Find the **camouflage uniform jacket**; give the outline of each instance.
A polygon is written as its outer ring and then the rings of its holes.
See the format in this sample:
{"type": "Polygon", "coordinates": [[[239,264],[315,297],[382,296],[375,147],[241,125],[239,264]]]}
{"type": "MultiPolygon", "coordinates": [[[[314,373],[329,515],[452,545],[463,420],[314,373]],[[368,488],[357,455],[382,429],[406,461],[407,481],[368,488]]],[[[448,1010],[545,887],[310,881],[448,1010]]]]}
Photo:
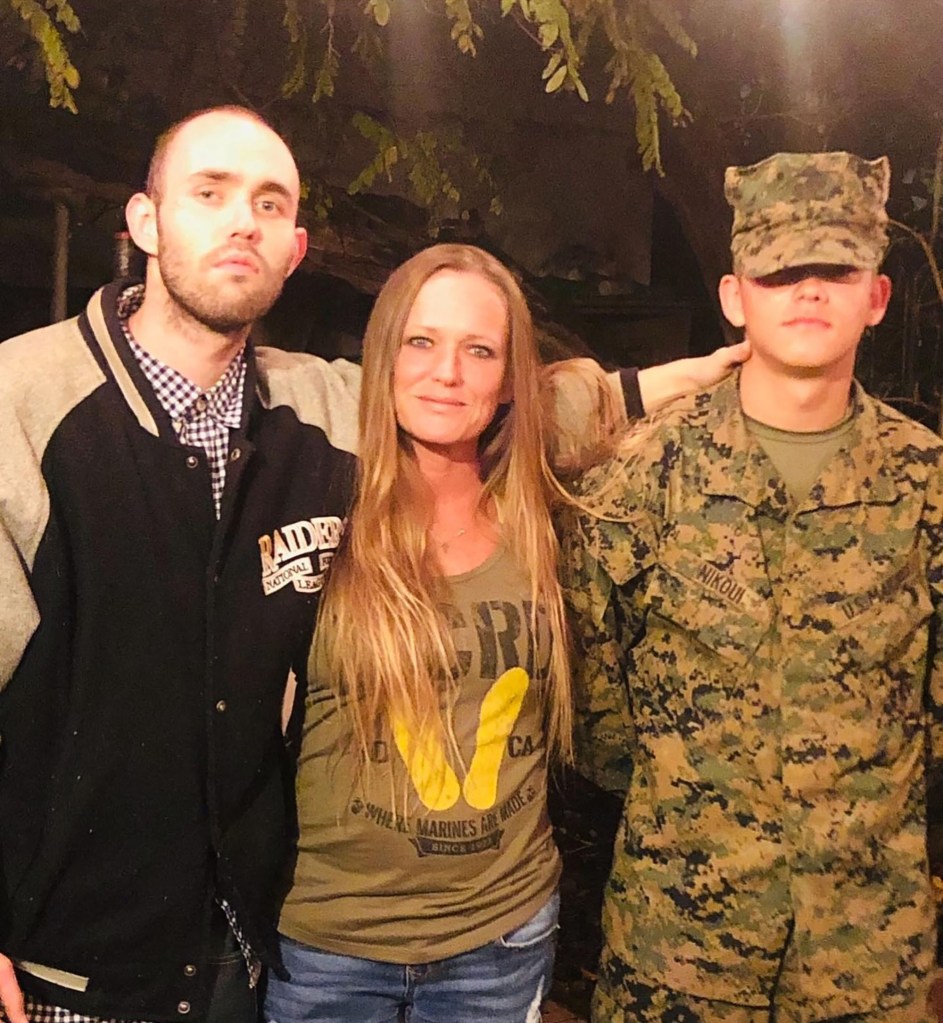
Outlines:
{"type": "Polygon", "coordinates": [[[577,682],[578,741],[586,773],[611,788],[620,770],[631,776],[603,913],[607,943],[645,979],[692,995],[756,1006],[769,1004],[783,966],[813,1020],[907,1003],[915,997],[933,963],[935,927],[926,853],[925,760],[943,736],[943,441],[855,387],[856,423],[846,446],[827,465],[807,497],[796,505],[761,448],[747,435],[734,376],[711,390],[683,399],[627,441],[623,457],[592,473],[584,489],[607,520],[583,514],[565,542],[564,568],[583,650],[577,682]]]}

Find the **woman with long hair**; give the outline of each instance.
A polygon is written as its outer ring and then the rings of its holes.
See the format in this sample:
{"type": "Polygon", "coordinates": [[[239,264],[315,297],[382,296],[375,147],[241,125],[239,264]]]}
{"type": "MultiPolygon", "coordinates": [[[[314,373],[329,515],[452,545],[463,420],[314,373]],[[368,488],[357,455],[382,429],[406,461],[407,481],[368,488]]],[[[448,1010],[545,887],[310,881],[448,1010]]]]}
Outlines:
{"type": "Polygon", "coordinates": [[[270,977],[265,1016],[274,1023],[394,1023],[537,1022],[551,976],[560,864],[546,810],[548,755],[569,753],[571,716],[566,630],[551,509],[559,489],[544,452],[547,412],[529,308],[511,272],[484,251],[466,245],[438,245],[417,254],[394,272],[377,299],[364,339],[359,479],[344,541],[331,567],[310,657],[298,781],[299,843],[293,883],[281,914],[282,954],[291,980],[270,977]]]}

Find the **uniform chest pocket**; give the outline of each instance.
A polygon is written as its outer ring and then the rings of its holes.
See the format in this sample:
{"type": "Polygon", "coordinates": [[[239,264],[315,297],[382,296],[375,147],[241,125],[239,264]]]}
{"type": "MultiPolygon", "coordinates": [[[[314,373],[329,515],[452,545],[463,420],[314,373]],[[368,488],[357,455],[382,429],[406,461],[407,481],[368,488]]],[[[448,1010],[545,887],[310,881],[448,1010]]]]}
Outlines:
{"type": "MultiPolygon", "coordinates": [[[[926,577],[917,558],[910,558],[904,565],[890,566],[882,573],[863,571],[857,574],[860,589],[817,599],[807,610],[806,614],[789,619],[799,645],[815,643],[801,660],[807,665],[814,662],[820,686],[827,687],[829,712],[846,720],[865,714],[874,738],[880,737],[882,746],[897,746],[922,722],[924,681],[929,634],[928,624],[933,608],[926,577]]],[[[804,673],[797,669],[795,676],[800,679],[804,673]]],[[[854,582],[854,575],[842,581],[854,582]]]]}
{"type": "Polygon", "coordinates": [[[837,655],[863,669],[911,663],[924,656],[927,647],[926,624],[934,611],[926,574],[916,553],[902,565],[890,566],[884,574],[866,580],[866,588],[821,602],[814,615],[822,631],[831,635],[837,655]]]}
{"type": "Polygon", "coordinates": [[[769,602],[733,573],[719,569],[708,562],[689,558],[685,563],[658,565],[653,571],[646,597],[650,613],[647,631],[650,637],[666,627],[672,632],[679,631],[724,659],[743,665],[751,660],[770,629],[771,613],[769,602]]]}

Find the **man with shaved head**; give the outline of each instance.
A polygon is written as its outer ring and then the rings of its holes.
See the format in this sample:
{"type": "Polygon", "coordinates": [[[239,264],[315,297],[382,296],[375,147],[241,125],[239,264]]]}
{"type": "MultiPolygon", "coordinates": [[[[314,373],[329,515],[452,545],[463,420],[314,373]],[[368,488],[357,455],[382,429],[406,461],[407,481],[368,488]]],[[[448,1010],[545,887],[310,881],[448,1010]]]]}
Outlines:
{"type": "Polygon", "coordinates": [[[144,284],[112,284],[98,292],[80,317],[4,343],[0,352],[0,584],[4,597],[0,635],[0,950],[0,998],[11,1021],[206,1020],[212,1023],[253,1023],[259,962],[274,963],[273,913],[291,825],[280,719],[281,695],[295,654],[305,650],[323,577],[340,535],[355,436],[357,367],[251,347],[248,334],[305,254],[306,234],[296,223],[300,188],[296,165],[284,141],[251,110],[221,108],[194,115],[170,130],[157,147],[146,192],[133,195],[126,210],[131,237],[148,258],[144,284]],[[294,394],[301,365],[308,384],[294,394]]]}

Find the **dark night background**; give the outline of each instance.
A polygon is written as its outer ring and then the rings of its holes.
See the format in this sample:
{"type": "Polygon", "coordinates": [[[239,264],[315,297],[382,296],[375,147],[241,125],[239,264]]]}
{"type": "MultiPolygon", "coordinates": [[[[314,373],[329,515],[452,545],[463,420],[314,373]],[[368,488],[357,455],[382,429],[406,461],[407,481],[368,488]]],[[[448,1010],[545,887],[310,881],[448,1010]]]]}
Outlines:
{"type": "MultiPolygon", "coordinates": [[[[893,243],[886,267],[895,284],[888,319],[861,344],[858,373],[868,388],[939,431],[943,426],[943,0],[598,0],[571,5],[589,103],[570,90],[547,96],[540,73],[547,60],[535,27],[516,15],[502,19],[498,0],[468,4],[483,34],[473,36],[476,54],[461,53],[443,0],[389,0],[389,24],[377,25],[379,4],[286,0],[137,0],[132,4],[72,0],[81,29],[59,31],[81,79],[73,94],[78,113],[52,108],[40,50],[10,0],[0,1],[0,338],[48,323],[52,293],[56,209],[68,214],[67,312],[75,315],[95,288],[113,277],[121,256],[122,204],[142,184],[153,139],[174,120],[204,106],[235,102],[258,109],[282,132],[296,153],[307,191],[301,215],[311,235],[311,250],[261,329],[271,344],[353,358],[375,294],[392,267],[432,240],[468,240],[493,251],[518,271],[532,302],[548,356],[591,351],[609,364],[644,365],[706,351],[731,338],[715,302],[716,282],[729,267],[729,212],[721,194],[724,166],[756,161],[778,150],[848,149],[867,157],[891,156],[893,243]],[[637,148],[636,105],[625,86],[606,104],[614,46],[598,24],[591,32],[585,11],[618,14],[660,60],[684,110],[678,126],[663,111],[658,120],[663,174],[642,168],[637,148]],[[368,183],[364,172],[392,143],[398,142],[396,163],[368,183]],[[369,138],[354,126],[359,113],[379,127],[369,138]]],[[[594,925],[618,804],[574,778],[564,778],[551,795],[568,874],[556,995],[584,1012],[598,936],[594,925]]]]}

